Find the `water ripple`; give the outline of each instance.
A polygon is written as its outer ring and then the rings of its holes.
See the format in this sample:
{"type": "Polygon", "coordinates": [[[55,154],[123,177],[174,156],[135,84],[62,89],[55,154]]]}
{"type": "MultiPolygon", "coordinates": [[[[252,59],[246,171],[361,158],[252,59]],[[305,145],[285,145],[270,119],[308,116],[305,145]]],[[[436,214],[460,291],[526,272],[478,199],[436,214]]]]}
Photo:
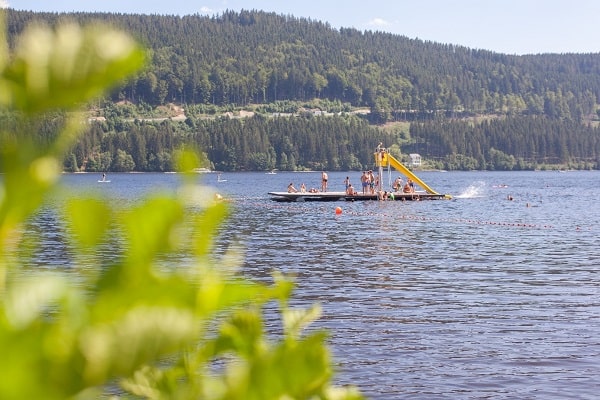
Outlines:
{"type": "MultiPolygon", "coordinates": [[[[569,173],[569,193],[564,193],[564,174],[548,172],[515,173],[423,173],[424,180],[442,192],[455,194],[455,200],[410,202],[274,203],[265,194],[270,190],[283,190],[290,181],[318,179],[318,174],[279,173],[271,176],[260,173],[227,174],[226,181],[217,187],[233,204],[232,217],[222,226],[216,251],[221,254],[228,246],[242,246],[247,250],[242,272],[249,278],[269,282],[274,269],[295,276],[297,286],[291,304],[302,308],[319,301],[325,313],[313,328],[330,328],[330,342],[336,361],[338,383],[354,383],[372,399],[542,398],[547,399],[596,398],[600,387],[600,282],[598,239],[600,224],[600,209],[594,205],[600,195],[599,172],[569,173]],[[333,212],[338,204],[344,209],[340,216],[333,212]]],[[[173,175],[111,175],[110,195],[131,202],[154,185],[174,186],[173,175]]],[[[69,265],[70,253],[52,227],[60,224],[52,216],[41,218],[37,230],[44,233],[43,251],[35,253],[36,266],[69,265]]],[[[330,173],[331,186],[341,186],[347,173],[330,173]]],[[[267,318],[271,331],[278,332],[277,317],[268,309],[267,318]]],[[[82,188],[85,176],[75,175],[67,177],[82,188]]]]}

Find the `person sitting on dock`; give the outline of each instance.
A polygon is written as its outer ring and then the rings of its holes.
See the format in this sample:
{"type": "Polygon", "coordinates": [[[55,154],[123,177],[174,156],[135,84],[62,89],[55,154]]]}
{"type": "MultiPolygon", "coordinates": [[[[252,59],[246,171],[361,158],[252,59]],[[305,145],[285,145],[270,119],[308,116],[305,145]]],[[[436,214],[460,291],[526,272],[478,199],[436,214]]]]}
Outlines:
{"type": "Polygon", "coordinates": [[[393,184],[393,187],[394,191],[398,192],[402,191],[403,184],[402,179],[403,178],[400,177],[396,178],[393,184]]]}
{"type": "Polygon", "coordinates": [[[404,186],[403,189],[403,193],[412,193],[410,184],[409,183],[408,181],[404,186]]]}
{"type": "Polygon", "coordinates": [[[296,193],[299,191],[293,186],[293,182],[291,182],[288,186],[287,190],[289,194],[290,193],[296,193]]]}
{"type": "Polygon", "coordinates": [[[357,195],[357,193],[354,189],[352,185],[353,184],[349,184],[346,190],[346,194],[352,196],[357,195]]]}

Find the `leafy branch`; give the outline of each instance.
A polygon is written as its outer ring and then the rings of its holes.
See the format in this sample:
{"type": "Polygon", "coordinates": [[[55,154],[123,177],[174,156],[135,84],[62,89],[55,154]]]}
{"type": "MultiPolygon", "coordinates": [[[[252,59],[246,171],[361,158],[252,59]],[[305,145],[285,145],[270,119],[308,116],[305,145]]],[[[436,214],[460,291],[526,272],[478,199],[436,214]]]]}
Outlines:
{"type": "MultiPolygon", "coordinates": [[[[234,268],[222,268],[212,256],[212,238],[229,211],[225,203],[195,195],[204,190],[184,176],[179,194],[154,193],[134,206],[118,208],[104,199],[87,195],[65,196],[61,210],[70,247],[75,250],[75,272],[60,268],[30,275],[23,228],[58,185],[64,154],[82,129],[76,113],[68,113],[62,131],[49,142],[41,143],[34,133],[17,129],[53,110],[73,111],[139,69],[144,64],[144,51],[125,34],[107,27],[64,24],[54,30],[40,25],[29,28],[21,37],[12,55],[8,54],[3,28],[0,40],[0,106],[21,113],[24,123],[1,131],[0,162],[5,173],[0,181],[0,374],[0,399],[99,398],[109,385],[120,384],[119,395],[158,399],[175,398],[234,399],[361,399],[357,389],[331,386],[331,359],[325,343],[326,333],[318,331],[303,335],[303,328],[319,316],[319,307],[295,311],[287,305],[294,284],[278,274],[273,285],[258,284],[239,277],[234,268]],[[262,316],[265,303],[279,301],[284,331],[280,340],[268,339],[262,316]],[[120,243],[117,260],[107,267],[95,253],[97,247],[115,240],[120,243]],[[167,270],[160,264],[166,255],[188,253],[192,262],[167,270]]],[[[194,155],[183,154],[182,168],[194,161],[194,155]]]]}

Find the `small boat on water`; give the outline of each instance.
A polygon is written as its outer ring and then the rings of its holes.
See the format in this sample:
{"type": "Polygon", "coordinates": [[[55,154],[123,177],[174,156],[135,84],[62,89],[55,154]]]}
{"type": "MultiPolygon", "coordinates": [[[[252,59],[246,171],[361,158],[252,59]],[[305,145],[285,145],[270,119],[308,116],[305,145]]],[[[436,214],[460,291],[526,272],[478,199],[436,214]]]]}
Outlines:
{"type": "Polygon", "coordinates": [[[205,168],[196,168],[192,169],[192,172],[197,173],[209,173],[213,172],[209,169],[205,168]]]}
{"type": "Polygon", "coordinates": [[[280,202],[335,201],[394,200],[408,201],[431,200],[437,200],[452,199],[451,195],[438,193],[390,154],[388,150],[384,148],[380,144],[374,153],[375,163],[379,173],[378,185],[374,193],[363,194],[355,191],[351,194],[348,192],[316,192],[312,191],[308,192],[268,192],[271,196],[271,200],[280,202]],[[392,168],[404,175],[407,179],[407,184],[405,187],[386,190],[383,186],[384,168],[387,168],[390,178],[392,168]],[[424,190],[418,192],[413,189],[416,184],[424,190]]]}

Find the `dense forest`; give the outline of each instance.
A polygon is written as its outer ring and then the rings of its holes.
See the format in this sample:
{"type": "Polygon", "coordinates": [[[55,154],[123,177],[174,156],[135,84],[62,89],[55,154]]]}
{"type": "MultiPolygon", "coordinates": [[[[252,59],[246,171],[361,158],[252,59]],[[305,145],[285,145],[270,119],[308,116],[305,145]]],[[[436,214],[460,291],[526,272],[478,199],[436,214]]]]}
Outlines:
{"type": "Polygon", "coordinates": [[[207,167],[223,170],[298,169],[361,169],[372,163],[369,150],[381,141],[401,154],[418,151],[431,167],[449,169],[524,169],[553,167],[598,168],[600,157],[599,104],[600,92],[600,54],[544,54],[519,56],[423,41],[386,33],[333,28],[326,23],[256,11],[226,12],[218,16],[172,16],[81,13],[57,14],[7,10],[10,45],[30,21],[41,20],[51,25],[68,19],[83,23],[100,21],[128,31],[148,48],[149,67],[114,91],[111,98],[90,107],[96,115],[83,138],[66,161],[67,170],[170,170],[177,150],[192,145],[205,155],[207,167]],[[181,105],[185,110],[185,121],[142,119],[143,112],[170,103],[181,105]],[[253,117],[231,118],[242,109],[253,109],[253,117]],[[352,113],[360,107],[369,111],[364,114],[352,113]]]}

